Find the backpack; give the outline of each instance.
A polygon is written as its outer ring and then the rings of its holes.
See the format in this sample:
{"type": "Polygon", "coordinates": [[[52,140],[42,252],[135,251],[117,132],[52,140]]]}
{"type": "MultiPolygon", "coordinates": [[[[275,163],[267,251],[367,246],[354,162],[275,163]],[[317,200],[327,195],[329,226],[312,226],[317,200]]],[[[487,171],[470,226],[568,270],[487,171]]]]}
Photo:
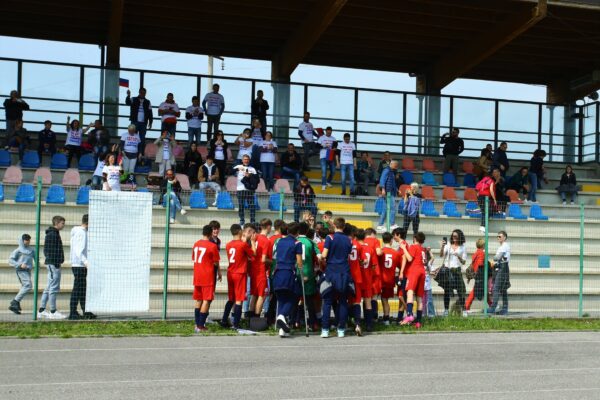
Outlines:
{"type": "Polygon", "coordinates": [[[259,176],[256,174],[251,174],[248,176],[243,178],[242,181],[246,190],[251,191],[255,191],[258,187],[260,180],[259,176]]]}
{"type": "Polygon", "coordinates": [[[477,183],[477,184],[475,188],[477,191],[479,196],[490,196],[490,188],[493,182],[492,178],[491,178],[487,176],[483,178],[477,183]]]}

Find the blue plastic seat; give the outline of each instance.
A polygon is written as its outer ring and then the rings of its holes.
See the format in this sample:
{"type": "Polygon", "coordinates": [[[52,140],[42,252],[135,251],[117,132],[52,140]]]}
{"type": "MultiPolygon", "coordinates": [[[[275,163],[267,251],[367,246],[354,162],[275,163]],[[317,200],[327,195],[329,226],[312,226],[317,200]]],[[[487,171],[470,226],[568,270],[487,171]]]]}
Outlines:
{"type": "Polygon", "coordinates": [[[530,217],[534,218],[536,220],[547,220],[550,218],[549,217],[543,214],[541,206],[537,204],[532,204],[530,210],[530,217]]]}
{"type": "Polygon", "coordinates": [[[190,208],[195,209],[207,209],[208,207],[206,200],[205,193],[202,191],[192,191],[191,195],[190,196],[190,208]]]}
{"type": "Polygon", "coordinates": [[[2,184],[0,182],[0,202],[3,202],[4,200],[4,188],[2,184]]]}
{"type": "Polygon", "coordinates": [[[424,172],[422,178],[422,184],[424,185],[433,186],[437,186],[439,185],[434,176],[431,172],[424,172]]]}
{"type": "Polygon", "coordinates": [[[89,203],[89,199],[90,187],[88,186],[84,186],[80,187],[77,194],[76,203],[78,205],[88,205],[89,203]]]}
{"type": "Polygon", "coordinates": [[[231,210],[235,208],[232,201],[231,196],[228,192],[220,192],[217,196],[217,208],[220,209],[229,209],[231,210]]]}
{"type": "Polygon", "coordinates": [[[451,201],[447,201],[444,203],[443,210],[443,214],[449,217],[453,217],[458,218],[462,217],[462,215],[457,209],[455,202],[451,201]]]}
{"type": "Polygon", "coordinates": [[[403,170],[401,173],[402,179],[403,177],[404,184],[410,185],[414,180],[414,176],[412,172],[407,170],[403,170]]]}
{"type": "Polygon", "coordinates": [[[35,151],[26,151],[24,154],[23,159],[20,165],[24,168],[39,168],[40,164],[39,154],[35,151]]]}
{"type": "Polygon", "coordinates": [[[475,176],[472,174],[468,173],[464,175],[463,185],[470,188],[475,188],[476,184],[475,180],[475,176]]]}
{"type": "Polygon", "coordinates": [[[508,212],[508,216],[512,218],[522,220],[526,220],[527,216],[523,214],[519,204],[514,204],[514,203],[509,205],[508,212]]]}
{"type": "Polygon", "coordinates": [[[456,183],[456,178],[454,174],[452,173],[447,172],[443,174],[443,178],[442,181],[443,185],[453,187],[457,187],[459,186],[457,182],[456,183]]]}
{"type": "Polygon", "coordinates": [[[52,185],[49,189],[46,198],[46,203],[53,204],[65,204],[65,192],[63,187],[59,185],[52,185]]]}
{"type": "Polygon", "coordinates": [[[467,215],[471,218],[480,218],[481,216],[481,211],[477,202],[471,201],[466,204],[465,211],[466,215],[467,215]]]}
{"type": "Polygon", "coordinates": [[[424,200],[422,203],[421,209],[421,213],[429,217],[439,217],[440,214],[435,209],[433,202],[430,200],[424,200]]]}
{"type": "Polygon", "coordinates": [[[66,155],[62,153],[55,153],[52,157],[51,162],[51,166],[50,164],[51,169],[67,169],[68,167],[68,161],[66,155]]]}
{"type": "MultiPolygon", "coordinates": [[[[258,196],[259,195],[255,194],[254,197],[255,210],[261,210],[261,209],[258,196]]],[[[248,208],[248,202],[247,199],[244,203],[244,208],[248,208]]]]}
{"type": "Polygon", "coordinates": [[[22,184],[18,187],[15,199],[16,202],[26,202],[33,203],[35,200],[35,190],[32,184],[22,184]]]}
{"type": "Polygon", "coordinates": [[[152,168],[152,161],[147,159],[145,161],[145,165],[141,165],[137,164],[136,165],[134,172],[136,173],[143,174],[147,174],[151,172],[152,168]]]}
{"type": "Polygon", "coordinates": [[[94,171],[96,167],[96,163],[92,154],[86,154],[80,157],[78,168],[81,171],[94,171]]]}
{"type": "Polygon", "coordinates": [[[149,193],[150,192],[148,188],[144,187],[142,188],[137,188],[136,191],[139,192],[149,193]]]}
{"type": "MultiPolygon", "coordinates": [[[[274,211],[280,211],[280,203],[281,197],[280,193],[274,193],[270,195],[268,205],[269,210],[274,211]]],[[[283,204],[283,211],[287,211],[287,207],[283,204]]]]}
{"type": "Polygon", "coordinates": [[[9,152],[3,149],[1,150],[0,151],[0,166],[5,167],[6,167],[10,166],[11,162],[11,157],[9,152]]]}

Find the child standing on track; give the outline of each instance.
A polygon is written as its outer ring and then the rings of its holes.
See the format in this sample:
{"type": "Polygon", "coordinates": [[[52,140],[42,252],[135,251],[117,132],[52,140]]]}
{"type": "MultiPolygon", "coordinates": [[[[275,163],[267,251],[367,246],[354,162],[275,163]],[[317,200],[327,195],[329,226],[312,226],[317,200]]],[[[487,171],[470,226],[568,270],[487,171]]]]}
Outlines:
{"type": "Polygon", "coordinates": [[[422,245],[425,241],[425,235],[421,232],[417,232],[413,239],[413,244],[408,248],[403,244],[401,245],[404,253],[404,260],[400,275],[406,277],[407,307],[407,315],[401,322],[402,325],[408,325],[416,321],[415,326],[418,330],[421,326],[421,322],[423,306],[422,300],[424,295],[425,271],[425,250],[422,245]],[[416,296],[418,304],[417,317],[414,317],[413,312],[414,300],[416,296]]]}
{"type": "Polygon", "coordinates": [[[215,267],[217,270],[217,280],[222,281],[221,272],[219,268],[220,255],[217,245],[210,240],[213,233],[213,227],[210,225],[205,225],[202,230],[203,238],[195,243],[192,250],[192,259],[194,263],[194,273],[193,282],[194,286],[193,297],[195,301],[194,315],[195,319],[195,332],[197,333],[208,330],[205,325],[209,312],[210,304],[214,298],[215,286],[215,267]]]}
{"type": "Polygon", "coordinates": [[[381,293],[381,266],[383,261],[382,258],[383,252],[382,254],[381,244],[377,236],[375,229],[371,228],[367,228],[365,231],[365,241],[373,250],[377,258],[376,263],[375,270],[373,271],[372,288],[372,292],[371,307],[373,311],[373,319],[376,320],[378,319],[378,302],[376,297],[381,293]]]}
{"type": "Polygon", "coordinates": [[[17,276],[21,285],[21,288],[16,296],[10,303],[9,310],[16,314],[21,314],[21,307],[20,302],[32,288],[31,277],[31,271],[33,267],[33,263],[35,258],[35,249],[30,246],[31,235],[23,234],[19,241],[19,247],[12,252],[8,260],[9,264],[16,269],[17,276]]]}
{"type": "Polygon", "coordinates": [[[363,297],[363,309],[366,327],[367,332],[371,332],[373,329],[373,311],[371,302],[373,295],[373,277],[378,260],[375,252],[372,247],[365,242],[365,231],[361,229],[357,230],[356,238],[360,246],[362,246],[362,267],[361,271],[362,277],[362,287],[361,289],[363,297]]]}
{"type": "Polygon", "coordinates": [[[392,248],[391,244],[392,240],[392,236],[388,231],[382,234],[383,243],[382,254],[383,262],[380,264],[382,288],[381,293],[381,298],[383,310],[383,321],[384,325],[390,325],[390,310],[389,299],[394,297],[394,287],[396,286],[397,278],[397,270],[399,270],[401,265],[401,254],[392,248]]]}

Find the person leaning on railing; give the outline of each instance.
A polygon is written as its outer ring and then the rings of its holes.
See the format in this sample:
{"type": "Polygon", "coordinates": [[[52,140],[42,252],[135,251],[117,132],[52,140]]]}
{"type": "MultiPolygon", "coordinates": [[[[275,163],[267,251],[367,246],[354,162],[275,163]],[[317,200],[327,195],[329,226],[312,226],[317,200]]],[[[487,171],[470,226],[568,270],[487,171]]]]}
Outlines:
{"type": "Polygon", "coordinates": [[[444,161],[443,171],[448,172],[452,171],[453,175],[458,175],[459,156],[464,150],[464,142],[459,136],[459,128],[453,128],[451,133],[443,134],[439,142],[444,145],[443,149],[444,161]]]}

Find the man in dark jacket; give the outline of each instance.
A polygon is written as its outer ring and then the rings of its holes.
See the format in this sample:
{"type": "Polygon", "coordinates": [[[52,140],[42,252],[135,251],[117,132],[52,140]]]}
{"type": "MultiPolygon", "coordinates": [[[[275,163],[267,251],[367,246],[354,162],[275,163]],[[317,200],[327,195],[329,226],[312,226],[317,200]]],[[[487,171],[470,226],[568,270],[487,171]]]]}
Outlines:
{"type": "Polygon", "coordinates": [[[88,143],[92,146],[94,155],[97,161],[99,154],[107,154],[110,143],[110,134],[107,128],[104,127],[101,120],[96,120],[94,124],[94,129],[89,132],[89,136],[88,143]]]}
{"type": "Polygon", "coordinates": [[[52,157],[56,152],[56,133],[52,129],[52,123],[49,119],[44,122],[44,129],[39,132],[38,137],[38,152],[40,160],[42,159],[42,154],[49,153],[52,157]]]}
{"type": "Polygon", "coordinates": [[[150,101],[146,97],[146,88],[140,88],[138,97],[130,98],[131,93],[128,89],[125,103],[130,106],[130,120],[136,127],[136,131],[139,135],[141,140],[140,147],[140,151],[142,155],[144,154],[145,144],[145,138],[147,129],[151,129],[153,120],[153,115],[150,101]]]}
{"type": "Polygon", "coordinates": [[[294,187],[298,186],[300,182],[300,178],[302,174],[302,160],[299,155],[296,151],[293,143],[289,143],[287,146],[287,151],[281,155],[281,160],[282,174],[284,178],[294,177],[294,187]]]}
{"type": "Polygon", "coordinates": [[[263,97],[264,95],[262,90],[258,90],[256,99],[252,101],[251,109],[252,119],[258,119],[261,124],[261,133],[265,136],[267,124],[266,120],[267,110],[269,110],[269,105],[267,101],[263,97]]]}
{"type": "Polygon", "coordinates": [[[493,168],[498,168],[500,171],[503,178],[505,177],[507,172],[509,168],[509,163],[506,152],[507,150],[507,143],[503,141],[494,153],[493,158],[493,168]]]}
{"type": "Polygon", "coordinates": [[[55,216],[52,220],[53,226],[49,227],[45,232],[46,234],[44,244],[45,263],[48,270],[48,281],[47,286],[43,293],[41,300],[40,307],[38,311],[38,318],[59,319],[64,319],[66,316],[56,310],[56,298],[60,290],[61,272],[61,265],[64,261],[64,254],[60,231],[65,227],[65,218],[61,216],[55,216]],[[50,306],[50,312],[46,311],[46,306],[49,300],[50,306]]]}
{"type": "Polygon", "coordinates": [[[12,134],[15,128],[16,120],[23,120],[23,111],[29,110],[29,105],[25,101],[21,99],[17,90],[12,90],[10,93],[10,98],[5,100],[3,104],[5,110],[6,118],[6,133],[8,138],[12,134]]]}
{"type": "Polygon", "coordinates": [[[443,170],[444,172],[448,172],[451,170],[454,175],[458,175],[459,155],[464,151],[464,142],[459,136],[459,128],[453,128],[451,134],[447,133],[442,136],[439,143],[444,144],[443,150],[443,154],[445,158],[443,170]]]}

